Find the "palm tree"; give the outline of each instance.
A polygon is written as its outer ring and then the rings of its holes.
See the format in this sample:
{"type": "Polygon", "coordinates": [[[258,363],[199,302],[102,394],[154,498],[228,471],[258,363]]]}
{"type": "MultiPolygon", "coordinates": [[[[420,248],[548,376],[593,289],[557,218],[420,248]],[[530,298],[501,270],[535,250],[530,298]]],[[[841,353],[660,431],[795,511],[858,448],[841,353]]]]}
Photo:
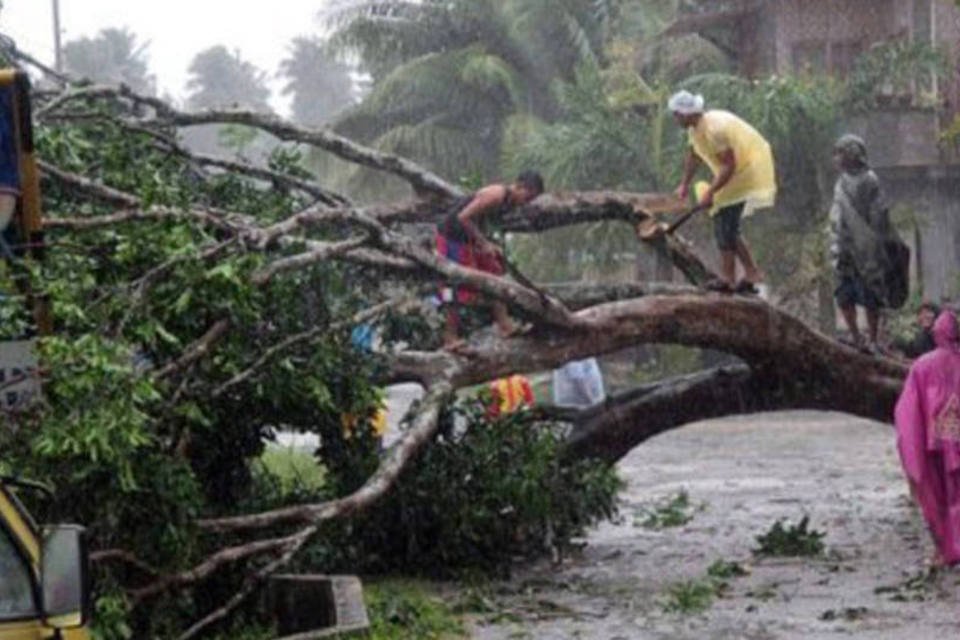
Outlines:
{"type": "Polygon", "coordinates": [[[190,74],[187,84],[189,92],[187,103],[192,109],[238,106],[265,112],[270,110],[268,100],[270,96],[270,91],[266,84],[266,74],[251,63],[242,59],[237,51],[232,52],[222,45],[217,45],[200,52],[192,60],[188,70],[190,74]]]}
{"type": "Polygon", "coordinates": [[[488,176],[497,172],[506,121],[517,114],[550,120],[561,113],[552,87],[556,81],[571,81],[578,63],[600,63],[614,0],[426,0],[416,3],[394,0],[342,0],[334,5],[326,17],[336,28],[332,43],[342,55],[354,57],[372,78],[374,87],[362,102],[339,120],[336,127],[345,134],[418,159],[445,175],[456,178],[473,172],[488,176]]]}
{"type": "Polygon", "coordinates": [[[322,42],[317,38],[297,37],[291,42],[289,56],[281,62],[280,75],[288,80],[281,93],[292,96],[291,112],[295,121],[306,126],[318,126],[324,124],[354,102],[354,83],[349,66],[339,61],[327,51],[322,42]]]}
{"type": "MultiPolygon", "coordinates": [[[[189,66],[187,106],[191,109],[222,108],[238,107],[267,113],[271,111],[269,103],[270,90],[266,83],[266,74],[251,63],[242,59],[237,51],[232,52],[222,45],[215,45],[196,54],[189,66]]],[[[194,150],[210,154],[221,155],[226,148],[239,155],[256,156],[266,156],[273,144],[254,129],[238,125],[202,125],[185,129],[183,136],[188,146],[194,150]]]]}
{"type": "Polygon", "coordinates": [[[66,70],[74,76],[107,83],[125,83],[137,92],[155,94],[156,86],[155,77],[149,73],[147,53],[148,43],[138,43],[136,35],[126,29],[104,28],[94,37],[85,37],[67,42],[64,46],[64,59],[66,70]]]}

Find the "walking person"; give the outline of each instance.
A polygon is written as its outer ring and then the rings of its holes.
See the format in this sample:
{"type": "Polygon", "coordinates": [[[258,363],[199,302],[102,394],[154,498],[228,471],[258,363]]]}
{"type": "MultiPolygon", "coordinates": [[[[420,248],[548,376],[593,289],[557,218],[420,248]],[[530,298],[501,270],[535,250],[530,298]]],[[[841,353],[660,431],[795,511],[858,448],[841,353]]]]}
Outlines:
{"type": "Polygon", "coordinates": [[[687,130],[690,147],[684,165],[682,181],[676,191],[677,197],[685,201],[688,197],[691,183],[699,166],[706,165],[713,174],[713,180],[699,199],[698,205],[708,210],[713,220],[715,238],[721,257],[721,278],[707,284],[707,288],[721,292],[758,293],[757,284],[763,281],[763,274],[756,264],[749,247],[741,233],[741,220],[757,210],[773,206],[776,195],[775,169],[770,145],[756,129],[735,114],[722,110],[705,110],[704,97],[681,90],[670,98],[668,107],[678,125],[687,130]],[[745,273],[739,281],[736,277],[736,266],[738,259],[745,273]]]}
{"type": "Polygon", "coordinates": [[[904,388],[895,408],[898,452],[910,487],[911,494],[918,504],[937,548],[930,562],[935,566],[960,564],[960,334],[955,314],[946,310],[937,318],[933,330],[936,349],[915,361],[910,370],[904,388]]]}
{"type": "Polygon", "coordinates": [[[885,242],[890,235],[889,209],[883,195],[878,177],[869,167],[866,145],[858,136],[847,134],[838,139],[834,146],[833,157],[839,176],[835,185],[830,217],[830,255],[837,281],[835,298],[851,337],[853,346],[874,353],[881,353],[878,343],[881,308],[888,306],[887,276],[890,266],[885,242]],[[869,338],[864,339],[859,329],[857,318],[857,306],[865,308],[869,338]]]}
{"type": "MultiPolygon", "coordinates": [[[[512,184],[491,184],[458,201],[438,226],[436,232],[436,245],[438,254],[463,266],[500,276],[506,272],[501,248],[489,239],[490,226],[512,209],[529,203],[544,191],[543,179],[538,172],[524,170],[512,184]]],[[[461,286],[444,287],[441,293],[441,303],[447,307],[446,322],[443,334],[443,347],[448,350],[459,350],[465,345],[458,333],[466,306],[476,304],[478,294],[471,287],[461,286]]],[[[517,333],[517,324],[511,319],[503,302],[494,300],[490,305],[496,325],[503,338],[517,333]]]]}

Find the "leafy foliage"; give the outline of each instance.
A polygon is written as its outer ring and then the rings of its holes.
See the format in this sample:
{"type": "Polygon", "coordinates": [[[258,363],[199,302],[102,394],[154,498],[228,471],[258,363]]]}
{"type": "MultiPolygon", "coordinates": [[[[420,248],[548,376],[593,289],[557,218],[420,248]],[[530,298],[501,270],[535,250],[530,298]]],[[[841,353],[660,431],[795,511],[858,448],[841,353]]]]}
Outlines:
{"type": "Polygon", "coordinates": [[[936,107],[940,99],[932,93],[936,79],[947,75],[950,68],[948,54],[929,44],[918,41],[897,40],[877,45],[857,60],[848,84],[846,102],[855,111],[866,111],[882,106],[881,100],[886,99],[892,103],[893,99],[904,95],[907,99],[905,107],[924,102],[927,107],[936,107]]]}
{"type": "Polygon", "coordinates": [[[662,501],[653,507],[644,510],[645,517],[637,523],[644,528],[653,529],[660,529],[684,526],[693,519],[695,512],[701,508],[691,503],[687,491],[681,491],[673,497],[662,501]]]}
{"type": "Polygon", "coordinates": [[[825,548],[822,540],[825,536],[824,532],[809,528],[809,517],[805,516],[796,524],[784,524],[784,520],[777,520],[768,531],[756,538],[759,546],[754,552],[759,555],[795,557],[816,556],[821,555],[825,548]]]}
{"type": "Polygon", "coordinates": [[[707,580],[690,580],[673,584],[667,589],[662,607],[665,612],[682,614],[687,615],[700,613],[709,609],[716,594],[716,588],[714,582],[707,580]]]}
{"type": "MultiPolygon", "coordinates": [[[[379,299],[377,284],[343,267],[320,266],[277,279],[268,290],[254,286],[250,275],[264,264],[262,255],[239,250],[239,244],[224,243],[214,261],[201,255],[223,243],[217,232],[183,221],[130,224],[75,234],[50,232],[47,239],[55,249],[28,273],[33,291],[48,296],[55,311],[55,334],[37,341],[45,375],[43,401],[20,420],[18,429],[0,429],[4,463],[21,475],[45,481],[57,489],[53,503],[33,505],[42,521],[80,521],[90,529],[92,549],[126,548],[161,573],[190,567],[224,542],[201,537],[194,528],[197,517],[235,513],[246,505],[273,498],[253,479],[254,464],[276,427],[304,431],[341,430],[342,412],[371,416],[378,406],[379,392],[369,384],[376,363],[352,350],[344,331],[330,331],[264,364],[248,381],[219,396],[214,389],[256,362],[264,351],[287,335],[334,323],[379,299]],[[162,377],[158,371],[177,360],[195,339],[220,320],[232,327],[213,356],[162,377]]],[[[38,150],[46,161],[139,196],[145,203],[174,207],[203,206],[240,212],[266,223],[284,218],[308,204],[306,198],[230,174],[201,172],[186,161],[157,150],[150,135],[132,133],[107,120],[90,119],[37,129],[38,150]]],[[[176,634],[179,616],[194,616],[228,592],[240,574],[229,573],[205,585],[205,599],[160,598],[128,619],[120,584],[129,582],[128,568],[113,563],[96,565],[102,634],[167,637],[176,634]]],[[[52,181],[44,186],[44,209],[49,218],[97,215],[111,211],[52,181]]],[[[278,171],[303,172],[298,155],[280,150],[270,161],[278,171]]],[[[22,297],[8,296],[0,307],[5,317],[22,319],[22,297]]]]}
{"type": "Polygon", "coordinates": [[[489,178],[497,173],[507,120],[517,114],[549,118],[557,113],[557,103],[550,87],[555,79],[571,79],[577,63],[601,60],[606,23],[592,2],[585,0],[548,1],[544,0],[457,0],[450,2],[435,0],[419,3],[354,0],[339,3],[327,16],[336,31],[332,43],[344,56],[356,56],[375,83],[363,102],[340,118],[336,127],[347,135],[417,159],[447,175],[458,176],[479,171],[489,178]]]}
{"type": "Polygon", "coordinates": [[[685,615],[697,614],[707,610],[712,605],[714,598],[723,597],[730,587],[729,580],[749,575],[749,570],[738,562],[719,559],[708,567],[706,577],[688,580],[675,583],[669,586],[661,603],[663,610],[669,613],[677,613],[685,615]]]}
{"type": "Polygon", "coordinates": [[[413,570],[435,576],[470,568],[484,571],[507,570],[516,554],[541,552],[547,544],[560,548],[591,523],[614,515],[620,483],[613,469],[596,462],[560,463],[562,441],[552,425],[537,422],[523,411],[495,419],[487,417],[485,404],[478,400],[459,404],[445,417],[445,431],[395,487],[392,497],[327,537],[322,548],[313,548],[312,567],[335,567],[365,572],[413,570]]]}
{"type": "Polygon", "coordinates": [[[720,559],[711,564],[707,572],[709,577],[721,580],[725,580],[736,577],[741,577],[749,575],[749,571],[740,563],[735,561],[731,561],[720,559]]]}
{"type": "Polygon", "coordinates": [[[447,604],[440,599],[431,595],[419,584],[409,581],[384,581],[369,585],[365,590],[365,598],[371,620],[370,636],[372,640],[398,640],[414,637],[429,640],[443,640],[466,637],[463,625],[453,614],[447,604]]]}

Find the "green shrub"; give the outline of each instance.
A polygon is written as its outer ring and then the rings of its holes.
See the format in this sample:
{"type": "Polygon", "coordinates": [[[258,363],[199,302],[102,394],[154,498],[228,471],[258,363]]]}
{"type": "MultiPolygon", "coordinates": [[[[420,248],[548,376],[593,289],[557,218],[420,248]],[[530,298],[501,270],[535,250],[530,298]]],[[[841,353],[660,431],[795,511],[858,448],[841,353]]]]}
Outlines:
{"type": "Polygon", "coordinates": [[[756,539],[760,546],[754,551],[757,555],[791,557],[802,557],[817,556],[823,553],[825,547],[822,540],[826,533],[809,528],[809,517],[805,516],[795,525],[787,523],[785,526],[783,520],[777,520],[765,534],[759,535],[756,539]]]}
{"type": "Polygon", "coordinates": [[[670,613],[691,614],[703,612],[710,607],[717,592],[716,584],[710,580],[690,580],[671,585],[667,590],[665,599],[662,604],[663,611],[670,613]]]}
{"type": "Polygon", "coordinates": [[[738,562],[734,561],[728,561],[723,559],[719,559],[711,564],[707,571],[708,577],[719,580],[725,580],[737,577],[742,577],[749,574],[748,569],[738,562]]]}
{"type": "Polygon", "coordinates": [[[617,513],[616,496],[621,484],[613,468],[596,460],[564,464],[559,460],[563,442],[556,425],[537,421],[529,412],[519,412],[496,419],[487,418],[483,404],[475,400],[455,405],[444,417],[440,435],[401,478],[388,499],[353,520],[332,525],[323,542],[309,549],[304,565],[325,571],[340,570],[373,573],[400,571],[440,575],[467,569],[494,572],[506,569],[518,554],[535,554],[551,547],[560,548],[590,525],[617,513]],[[467,425],[461,434],[454,422],[467,425]]]}
{"type": "Polygon", "coordinates": [[[462,624],[447,604],[437,597],[432,597],[422,586],[412,581],[387,581],[368,585],[365,589],[365,599],[371,623],[370,640],[401,640],[409,638],[428,640],[437,640],[467,637],[462,624]]]}
{"type": "Polygon", "coordinates": [[[705,505],[696,505],[691,502],[688,493],[682,490],[674,496],[659,502],[652,508],[645,508],[643,511],[645,518],[636,520],[634,525],[653,530],[683,526],[692,520],[695,512],[703,509],[705,505]]]}

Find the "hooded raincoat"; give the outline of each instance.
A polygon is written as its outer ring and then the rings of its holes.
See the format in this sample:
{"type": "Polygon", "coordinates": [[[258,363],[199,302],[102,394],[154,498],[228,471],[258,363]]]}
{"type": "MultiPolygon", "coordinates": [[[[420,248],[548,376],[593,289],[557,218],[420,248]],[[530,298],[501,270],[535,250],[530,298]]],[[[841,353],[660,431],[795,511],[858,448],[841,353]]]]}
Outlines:
{"type": "Polygon", "coordinates": [[[885,199],[877,176],[870,168],[867,162],[865,144],[855,136],[848,135],[841,137],[835,149],[859,163],[860,169],[855,172],[842,172],[835,184],[833,202],[830,213],[830,253],[833,266],[838,279],[855,278],[885,306],[889,303],[885,276],[890,267],[885,242],[891,234],[888,205],[885,199]]]}
{"type": "Polygon", "coordinates": [[[913,487],[916,498],[943,560],[949,564],[960,563],[960,335],[955,314],[944,311],[935,323],[934,333],[937,349],[922,357],[913,364],[895,410],[898,449],[904,470],[913,487]]]}

